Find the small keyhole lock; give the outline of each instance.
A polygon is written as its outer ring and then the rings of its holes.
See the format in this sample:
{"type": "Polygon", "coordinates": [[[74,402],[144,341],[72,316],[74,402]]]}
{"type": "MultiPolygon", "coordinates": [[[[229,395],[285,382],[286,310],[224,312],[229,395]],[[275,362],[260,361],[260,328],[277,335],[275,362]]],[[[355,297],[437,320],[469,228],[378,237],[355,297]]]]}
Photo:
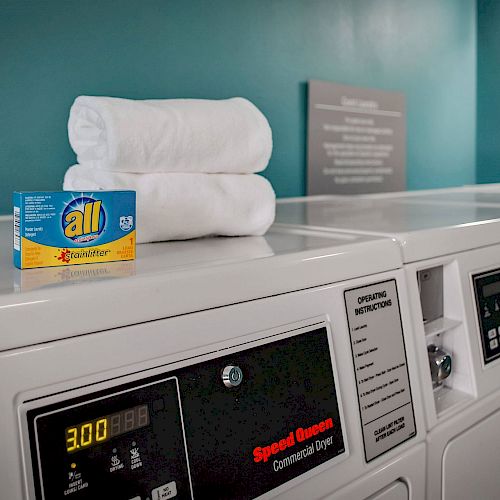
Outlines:
{"type": "Polygon", "coordinates": [[[449,377],[452,371],[452,356],[441,348],[431,343],[428,347],[429,364],[431,373],[431,378],[434,386],[440,386],[445,379],[449,377]]]}
{"type": "Polygon", "coordinates": [[[222,373],[222,378],[223,382],[226,387],[231,388],[236,387],[240,385],[243,379],[243,373],[241,369],[237,366],[231,365],[227,365],[224,369],[222,373]]]}

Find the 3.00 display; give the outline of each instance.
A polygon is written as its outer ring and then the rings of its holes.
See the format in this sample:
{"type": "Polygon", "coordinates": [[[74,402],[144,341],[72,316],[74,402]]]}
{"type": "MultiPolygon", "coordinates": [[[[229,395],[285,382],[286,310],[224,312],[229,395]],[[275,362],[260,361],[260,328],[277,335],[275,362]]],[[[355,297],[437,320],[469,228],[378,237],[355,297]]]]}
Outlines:
{"type": "Polygon", "coordinates": [[[114,437],[148,425],[150,421],[148,405],[140,405],[106,416],[100,417],[91,421],[85,422],[69,427],[65,430],[66,442],[66,452],[72,453],[104,442],[114,437]]]}

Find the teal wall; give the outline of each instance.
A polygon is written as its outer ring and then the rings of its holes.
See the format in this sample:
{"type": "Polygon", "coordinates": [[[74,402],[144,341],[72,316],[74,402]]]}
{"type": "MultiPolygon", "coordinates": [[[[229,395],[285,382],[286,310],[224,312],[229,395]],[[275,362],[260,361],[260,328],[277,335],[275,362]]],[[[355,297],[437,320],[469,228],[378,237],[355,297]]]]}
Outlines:
{"type": "Polygon", "coordinates": [[[305,194],[306,122],[306,80],[318,79],[405,92],[407,99],[408,151],[407,155],[408,187],[412,189],[465,184],[475,181],[476,4],[474,0],[52,0],[44,1],[2,0],[0,20],[0,213],[10,212],[12,190],[60,190],[64,170],[76,160],[67,141],[66,125],[69,107],[78,94],[119,96],[139,99],[185,97],[222,98],[241,95],[253,100],[269,118],[274,134],[274,152],[266,174],[280,196],[305,194]]]}
{"type": "Polygon", "coordinates": [[[496,0],[478,0],[477,9],[478,38],[477,75],[478,82],[477,99],[477,182],[481,183],[490,182],[500,182],[500,101],[499,97],[500,83],[500,3],[496,0]]]}

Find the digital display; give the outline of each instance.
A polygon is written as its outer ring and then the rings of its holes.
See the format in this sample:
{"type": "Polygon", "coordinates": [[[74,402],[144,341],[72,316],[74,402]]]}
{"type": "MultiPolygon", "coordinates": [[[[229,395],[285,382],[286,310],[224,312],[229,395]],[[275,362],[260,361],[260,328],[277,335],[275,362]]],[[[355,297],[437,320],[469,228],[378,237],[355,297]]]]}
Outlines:
{"type": "Polygon", "coordinates": [[[110,415],[101,417],[66,428],[65,432],[66,440],[66,452],[71,453],[105,442],[116,436],[147,426],[150,422],[149,411],[147,405],[140,405],[110,415]]]}
{"type": "Polygon", "coordinates": [[[500,281],[497,281],[483,286],[483,296],[486,298],[500,293],[500,281]]]}

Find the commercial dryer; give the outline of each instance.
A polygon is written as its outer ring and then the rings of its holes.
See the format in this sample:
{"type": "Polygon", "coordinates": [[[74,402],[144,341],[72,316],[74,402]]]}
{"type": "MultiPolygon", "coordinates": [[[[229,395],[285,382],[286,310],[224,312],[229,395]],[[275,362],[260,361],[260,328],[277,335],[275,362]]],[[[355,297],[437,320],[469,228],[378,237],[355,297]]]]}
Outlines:
{"type": "Polygon", "coordinates": [[[369,236],[276,229],[261,238],[216,238],[138,246],[138,261],[18,271],[11,264],[11,222],[0,222],[0,500],[81,500],[85,499],[144,500],[200,498],[251,498],[422,499],[425,491],[425,426],[405,281],[399,249],[390,239],[369,236]]]}
{"type": "Polygon", "coordinates": [[[480,202],[474,199],[474,188],[466,195],[455,190],[421,193],[371,195],[352,197],[315,197],[282,201],[278,204],[277,221],[280,227],[340,230],[369,235],[388,236],[399,243],[404,264],[411,306],[428,431],[427,498],[468,498],[473,494],[482,498],[498,498],[500,483],[496,470],[495,456],[500,446],[499,434],[490,434],[492,423],[500,425],[500,368],[500,204],[494,204],[494,187],[490,187],[492,193],[480,192],[491,199],[480,202]]]}

